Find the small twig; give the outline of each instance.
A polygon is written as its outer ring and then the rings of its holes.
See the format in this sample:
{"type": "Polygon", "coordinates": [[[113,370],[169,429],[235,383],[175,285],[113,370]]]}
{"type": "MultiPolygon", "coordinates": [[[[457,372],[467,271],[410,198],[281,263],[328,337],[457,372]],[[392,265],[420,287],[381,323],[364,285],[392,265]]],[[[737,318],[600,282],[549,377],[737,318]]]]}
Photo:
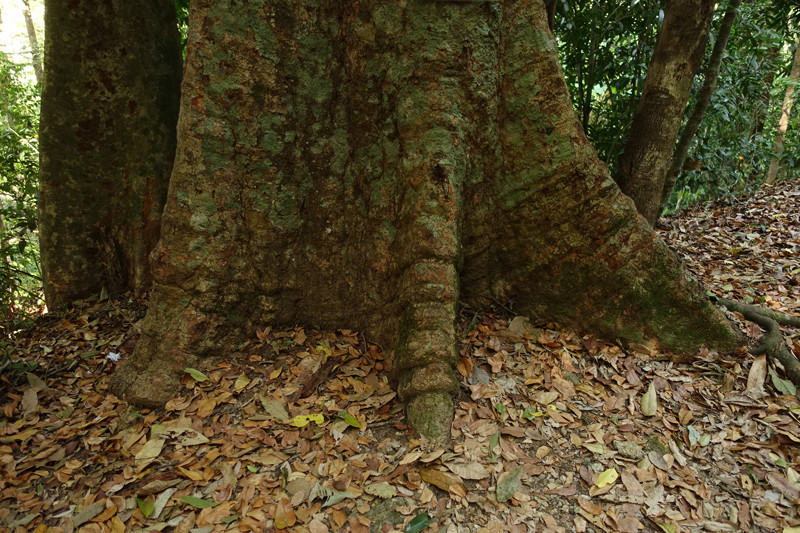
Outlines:
{"type": "Polygon", "coordinates": [[[7,124],[8,129],[13,133],[19,137],[22,141],[38,155],[39,153],[38,149],[31,144],[30,142],[8,125],[7,124]]]}
{"type": "Polygon", "coordinates": [[[500,301],[493,297],[492,299],[494,303],[506,310],[508,312],[512,314],[514,314],[514,311],[504,305],[505,304],[500,303],[500,301]]]}
{"type": "Polygon", "coordinates": [[[20,269],[15,268],[8,265],[0,265],[0,269],[1,268],[7,271],[28,276],[38,281],[42,281],[42,278],[39,276],[20,269]]]}

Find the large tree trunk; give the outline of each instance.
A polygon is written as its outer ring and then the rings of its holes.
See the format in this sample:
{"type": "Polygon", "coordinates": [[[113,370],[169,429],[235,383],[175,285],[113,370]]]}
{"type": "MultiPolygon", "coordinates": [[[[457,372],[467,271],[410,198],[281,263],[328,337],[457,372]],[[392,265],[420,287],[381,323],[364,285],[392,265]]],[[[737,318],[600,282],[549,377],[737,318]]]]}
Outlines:
{"type": "Polygon", "coordinates": [[[431,439],[446,441],[457,382],[452,371],[457,358],[454,324],[459,299],[478,307],[499,299],[534,320],[557,320],[602,335],[689,353],[704,344],[730,348],[737,340],[729,325],[615,185],[587,139],[573,111],[542,0],[505,0],[501,3],[351,2],[272,1],[266,4],[193,0],[176,161],[163,218],[162,238],[154,256],[155,288],[138,346],[111,381],[111,391],[138,405],[160,406],[177,392],[182,369],[209,355],[219,355],[266,323],[359,328],[394,352],[394,371],[412,426],[431,439]]]}
{"type": "Polygon", "coordinates": [[[785,94],[774,142],[774,150],[776,155],[771,158],[766,183],[771,184],[775,182],[778,176],[780,169],[780,160],[779,156],[783,150],[783,142],[788,126],[791,114],[796,86],[800,78],[800,43],[798,43],[793,62],[785,94]]]}
{"type": "Polygon", "coordinates": [[[132,0],[121,2],[106,0],[46,0],[45,77],[41,101],[39,217],[45,294],[49,309],[55,309],[75,298],[84,297],[105,287],[111,292],[146,287],[150,277],[147,258],[158,239],[161,215],[174,156],[181,73],[181,59],[173,0],[132,0]]]}
{"type": "Polygon", "coordinates": [[[667,173],[695,75],[703,59],[715,3],[713,0],[673,0],[668,4],[648,71],[643,93],[633,120],[625,150],[621,159],[617,182],[624,193],[633,199],[640,214],[654,227],[660,210],[661,198],[667,173]]]}
{"type": "Polygon", "coordinates": [[[675,185],[678,175],[682,171],[689,149],[709,105],[714,92],[726,46],[731,33],[741,0],[730,0],[721,24],[705,73],[703,85],[697,97],[697,101],[678,142],[665,178],[660,200],[660,205],[656,217],[656,221],[663,211],[675,185]]]}

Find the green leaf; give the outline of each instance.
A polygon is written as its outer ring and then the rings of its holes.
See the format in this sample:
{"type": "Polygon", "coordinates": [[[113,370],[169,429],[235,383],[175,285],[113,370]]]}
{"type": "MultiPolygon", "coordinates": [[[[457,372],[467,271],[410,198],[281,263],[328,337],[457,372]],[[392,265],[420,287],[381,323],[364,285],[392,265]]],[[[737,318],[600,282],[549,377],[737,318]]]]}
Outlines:
{"type": "Polygon", "coordinates": [[[500,432],[496,431],[492,436],[490,440],[489,447],[489,451],[491,460],[496,460],[498,456],[494,451],[496,447],[500,444],[500,432]]]}
{"type": "Polygon", "coordinates": [[[221,518],[221,521],[226,524],[228,524],[240,518],[238,514],[234,514],[226,517],[221,518]]]}
{"type": "Polygon", "coordinates": [[[345,411],[341,411],[338,415],[340,417],[350,426],[361,429],[360,423],[357,418],[350,414],[345,411]]]}
{"type": "Polygon", "coordinates": [[[775,371],[771,368],[769,368],[769,373],[772,379],[774,387],[783,394],[788,394],[795,395],[797,391],[796,387],[794,385],[791,381],[785,380],[779,377],[775,371]]]}
{"type": "Polygon", "coordinates": [[[404,533],[418,533],[422,531],[427,528],[430,523],[430,516],[426,513],[419,514],[407,524],[404,533]]]}
{"type": "Polygon", "coordinates": [[[770,459],[778,466],[782,468],[788,468],[788,465],[784,459],[780,456],[774,453],[770,452],[769,455],[770,459]]]}
{"type": "Polygon", "coordinates": [[[248,470],[253,473],[257,473],[259,469],[260,468],[254,465],[247,465],[248,470]]]}
{"type": "Polygon", "coordinates": [[[497,413],[501,415],[505,412],[505,405],[502,404],[502,403],[498,403],[494,405],[494,407],[497,413]]]}
{"type": "Polygon", "coordinates": [[[137,498],[136,501],[138,507],[142,513],[146,518],[150,517],[154,511],[154,502],[149,500],[144,500],[137,498]]]}
{"type": "Polygon", "coordinates": [[[193,368],[186,368],[183,372],[190,374],[195,381],[200,382],[209,381],[208,377],[200,371],[193,368]]]}
{"type": "Polygon", "coordinates": [[[181,498],[181,502],[191,505],[196,508],[203,509],[216,506],[218,503],[211,502],[203,499],[191,496],[185,496],[181,498]]]}
{"type": "Polygon", "coordinates": [[[497,501],[502,503],[510,499],[517,491],[520,485],[521,479],[523,472],[523,466],[517,466],[513,471],[509,473],[497,483],[496,494],[497,501]]]}
{"type": "Polygon", "coordinates": [[[694,446],[700,442],[701,436],[697,429],[690,425],[687,429],[688,429],[688,435],[689,441],[691,446],[694,446]]]}
{"type": "Polygon", "coordinates": [[[710,434],[707,434],[707,433],[702,435],[699,441],[699,444],[704,447],[708,445],[710,442],[710,438],[711,438],[710,434]]]}
{"type": "Polygon", "coordinates": [[[543,416],[545,414],[542,412],[537,410],[533,407],[527,407],[523,412],[521,416],[527,420],[531,420],[537,417],[543,416]]]}
{"type": "Polygon", "coordinates": [[[606,448],[603,444],[597,443],[583,443],[582,446],[583,446],[593,453],[602,454],[606,453],[606,448]]]}

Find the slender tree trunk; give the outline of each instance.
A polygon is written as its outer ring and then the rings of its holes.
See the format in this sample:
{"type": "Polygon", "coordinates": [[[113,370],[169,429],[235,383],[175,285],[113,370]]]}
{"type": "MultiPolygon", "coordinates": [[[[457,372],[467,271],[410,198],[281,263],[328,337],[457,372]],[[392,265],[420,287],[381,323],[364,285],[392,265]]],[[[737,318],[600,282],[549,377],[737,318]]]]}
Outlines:
{"type": "Polygon", "coordinates": [[[780,172],[780,160],[779,156],[783,150],[783,142],[788,126],[790,119],[796,85],[800,79],[800,44],[799,42],[793,59],[793,63],[786,90],[774,142],[774,151],[776,155],[771,159],[767,177],[766,183],[771,184],[775,182],[780,172]]]}
{"type": "Polygon", "coordinates": [[[137,349],[113,377],[109,390],[138,405],[159,406],[178,393],[183,368],[202,364],[201,357],[220,353],[267,323],[308,323],[327,328],[358,327],[393,352],[395,380],[413,428],[436,442],[446,442],[454,409],[449,396],[459,388],[453,370],[458,356],[454,322],[459,299],[479,307],[499,299],[534,320],[556,320],[604,335],[690,353],[705,343],[729,348],[737,343],[735,333],[611,179],[584,134],[571,103],[542,1],[505,0],[501,3],[352,2],[192,0],[177,156],[163,219],[162,238],[154,255],[154,292],[137,349]]]}
{"type": "Polygon", "coordinates": [[[555,18],[555,14],[558,0],[546,0],[546,6],[548,21],[548,26],[552,34],[554,32],[555,18]]]}
{"type": "Polygon", "coordinates": [[[29,0],[22,0],[24,7],[22,11],[25,19],[28,36],[31,49],[33,67],[35,76],[37,83],[42,84],[42,72],[43,72],[39,42],[37,38],[32,16],[30,9],[29,0]]]}
{"type": "Polygon", "coordinates": [[[696,105],[687,123],[675,149],[669,169],[667,173],[661,197],[660,205],[656,221],[660,216],[673,189],[679,174],[683,168],[689,149],[709,105],[715,89],[728,40],[740,5],[742,0],[730,0],[719,30],[705,74],[704,83],[698,95],[696,105]]]}
{"type": "Polygon", "coordinates": [[[638,211],[652,226],[656,224],[667,172],[680,128],[685,107],[689,97],[693,80],[703,58],[715,2],[711,0],[672,0],[667,7],[641,97],[622,158],[617,181],[624,193],[633,199],[638,211]]]}
{"type": "Polygon", "coordinates": [[[181,73],[181,60],[173,0],[127,0],[119,3],[108,0],[46,0],[45,77],[41,101],[39,222],[45,297],[50,310],[106,288],[111,292],[146,288],[151,278],[147,258],[159,238],[160,219],[174,156],[181,73]]]}

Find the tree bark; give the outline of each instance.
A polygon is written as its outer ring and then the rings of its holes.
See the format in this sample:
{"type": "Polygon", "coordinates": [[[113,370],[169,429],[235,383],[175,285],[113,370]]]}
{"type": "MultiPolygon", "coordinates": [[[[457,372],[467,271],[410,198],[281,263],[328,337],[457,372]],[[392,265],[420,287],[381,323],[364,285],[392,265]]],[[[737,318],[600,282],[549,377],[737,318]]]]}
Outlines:
{"type": "Polygon", "coordinates": [[[446,442],[453,411],[450,395],[459,388],[453,370],[457,357],[455,322],[458,300],[480,307],[498,299],[535,321],[556,320],[608,337],[689,353],[706,344],[731,348],[739,341],[727,322],[617,187],[584,134],[570,101],[542,0],[505,0],[501,3],[348,3],[277,0],[265,3],[193,0],[175,165],[163,218],[162,238],[154,255],[154,291],[139,344],[112,379],[110,391],[134,404],[159,407],[177,393],[184,367],[198,365],[202,357],[220,354],[264,324],[313,324],[321,328],[359,328],[394,353],[395,382],[413,428],[437,443],[446,442]]]}
{"type": "Polygon", "coordinates": [[[642,95],[632,125],[621,161],[617,182],[624,193],[632,198],[640,214],[654,227],[657,221],[665,179],[694,77],[703,59],[715,2],[711,0],[673,0],[668,4],[651,61],[642,95]]]}
{"type": "Polygon", "coordinates": [[[673,189],[679,174],[683,168],[692,141],[700,125],[712,98],[716,85],[725,51],[741,0],[730,0],[721,24],[708,64],[705,74],[704,83],[698,95],[696,105],[687,123],[675,149],[669,169],[666,176],[656,220],[660,217],[673,189]]]}
{"type": "Polygon", "coordinates": [[[39,218],[45,298],[51,310],[71,301],[107,289],[112,292],[146,288],[151,277],[146,259],[159,237],[160,217],[165,198],[175,150],[181,62],[173,1],[169,0],[136,0],[116,3],[109,0],[46,1],[45,77],[41,101],[39,218]]]}
{"type": "Polygon", "coordinates": [[[779,157],[783,150],[783,142],[788,126],[793,105],[794,93],[797,84],[800,79],[800,44],[799,42],[793,59],[793,63],[786,90],[774,142],[774,151],[776,155],[771,158],[766,183],[771,184],[775,182],[780,172],[780,159],[779,157]]]}
{"type": "Polygon", "coordinates": [[[22,11],[25,19],[27,32],[31,48],[32,62],[37,83],[41,84],[43,70],[40,49],[33,20],[30,9],[29,0],[22,0],[24,7],[22,11]]]}

